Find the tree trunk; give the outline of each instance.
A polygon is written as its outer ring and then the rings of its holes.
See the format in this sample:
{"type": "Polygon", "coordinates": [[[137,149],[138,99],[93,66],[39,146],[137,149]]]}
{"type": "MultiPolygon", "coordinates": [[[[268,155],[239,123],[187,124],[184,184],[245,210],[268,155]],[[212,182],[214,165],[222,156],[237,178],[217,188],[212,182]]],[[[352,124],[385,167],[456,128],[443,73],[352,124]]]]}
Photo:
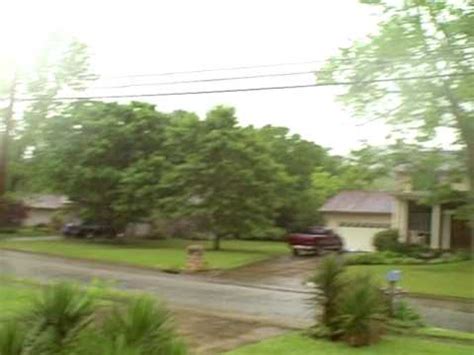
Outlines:
{"type": "Polygon", "coordinates": [[[220,250],[220,241],[221,237],[220,235],[216,233],[214,236],[213,241],[213,250],[220,250]]]}
{"type": "Polygon", "coordinates": [[[11,85],[9,96],[9,103],[5,115],[3,123],[5,128],[3,135],[0,141],[0,197],[3,197],[7,189],[7,180],[8,158],[8,151],[11,131],[13,122],[13,118],[15,98],[17,81],[16,72],[11,85]]]}

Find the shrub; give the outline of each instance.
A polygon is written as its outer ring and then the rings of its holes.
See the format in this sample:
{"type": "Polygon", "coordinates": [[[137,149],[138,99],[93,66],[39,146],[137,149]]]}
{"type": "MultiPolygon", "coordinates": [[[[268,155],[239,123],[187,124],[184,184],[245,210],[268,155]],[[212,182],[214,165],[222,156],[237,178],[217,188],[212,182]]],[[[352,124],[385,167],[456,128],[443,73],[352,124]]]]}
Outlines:
{"type": "Polygon", "coordinates": [[[9,198],[0,198],[0,227],[10,227],[19,226],[24,218],[26,218],[27,214],[27,210],[23,203],[14,200],[9,198]]]}
{"type": "Polygon", "coordinates": [[[337,255],[330,254],[322,259],[317,271],[312,280],[317,285],[318,289],[315,298],[315,300],[319,302],[322,308],[322,314],[320,320],[321,325],[330,329],[334,326],[335,319],[337,315],[339,300],[344,290],[344,284],[342,278],[343,273],[345,269],[345,265],[342,258],[335,256],[337,255]]]}
{"type": "Polygon", "coordinates": [[[41,296],[34,300],[32,306],[28,311],[26,318],[28,324],[30,324],[31,334],[34,339],[36,351],[47,349],[52,354],[59,353],[73,344],[79,336],[82,330],[86,328],[91,322],[95,309],[94,299],[78,287],[68,283],[60,283],[47,287],[44,291],[41,296]]]}
{"type": "Polygon", "coordinates": [[[347,264],[350,265],[368,265],[385,264],[387,263],[389,259],[382,253],[366,253],[364,254],[352,255],[348,257],[347,258],[347,264]]]}
{"type": "Polygon", "coordinates": [[[401,244],[403,244],[399,242],[399,235],[398,230],[392,229],[387,229],[389,230],[384,230],[377,233],[374,236],[373,244],[377,251],[386,251],[399,252],[401,248],[401,244]]]}
{"type": "Polygon", "coordinates": [[[395,303],[392,315],[393,319],[400,321],[408,327],[420,327],[424,325],[421,316],[410,306],[404,301],[400,301],[395,303]]]}
{"type": "Polygon", "coordinates": [[[171,318],[169,312],[162,306],[156,304],[151,298],[145,297],[140,297],[135,299],[123,309],[117,306],[115,306],[112,312],[105,320],[102,327],[102,335],[104,339],[104,344],[108,344],[108,346],[120,346],[117,348],[134,349],[137,354],[158,355],[164,354],[177,355],[186,354],[186,349],[183,343],[178,340],[171,323],[171,318]]]}
{"type": "Polygon", "coordinates": [[[20,355],[24,354],[24,350],[27,344],[26,339],[27,332],[26,331],[26,327],[16,320],[3,323],[0,327],[0,354],[11,355],[20,355]]]}
{"type": "Polygon", "coordinates": [[[98,308],[92,293],[84,291],[78,287],[62,283],[52,286],[48,286],[43,293],[21,317],[15,320],[4,323],[0,328],[0,354],[11,355],[37,354],[42,355],[64,355],[68,354],[83,355],[97,354],[106,355],[181,355],[186,354],[186,348],[183,343],[179,341],[170,322],[170,316],[164,307],[157,305],[149,298],[140,297],[125,305],[115,303],[111,311],[98,308]]]}
{"type": "Polygon", "coordinates": [[[343,336],[344,340],[351,346],[359,346],[368,345],[377,341],[381,336],[383,332],[384,314],[384,305],[382,293],[379,288],[368,275],[363,276],[357,275],[350,281],[350,285],[341,299],[340,306],[338,327],[343,336]]]}

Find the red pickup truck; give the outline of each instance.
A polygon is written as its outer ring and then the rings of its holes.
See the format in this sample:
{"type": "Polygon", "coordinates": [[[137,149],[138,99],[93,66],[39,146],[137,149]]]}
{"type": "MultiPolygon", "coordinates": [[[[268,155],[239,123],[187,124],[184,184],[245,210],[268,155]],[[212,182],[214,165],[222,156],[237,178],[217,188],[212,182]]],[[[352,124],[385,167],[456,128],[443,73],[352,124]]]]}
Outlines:
{"type": "Polygon", "coordinates": [[[309,228],[305,231],[301,233],[296,233],[290,234],[287,238],[288,243],[295,256],[300,254],[300,252],[312,252],[318,254],[324,250],[330,250],[339,252],[343,250],[343,242],[341,237],[333,232],[332,230],[324,227],[315,226],[309,228]]]}

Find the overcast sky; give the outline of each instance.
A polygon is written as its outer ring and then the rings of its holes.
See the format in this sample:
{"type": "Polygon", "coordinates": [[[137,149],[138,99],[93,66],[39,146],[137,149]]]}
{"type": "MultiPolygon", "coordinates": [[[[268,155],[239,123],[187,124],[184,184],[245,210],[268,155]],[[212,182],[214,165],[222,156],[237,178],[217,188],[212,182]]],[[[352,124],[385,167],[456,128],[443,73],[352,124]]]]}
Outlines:
{"type": "MultiPolygon", "coordinates": [[[[14,49],[24,58],[30,57],[46,33],[56,31],[74,35],[90,46],[94,71],[103,77],[130,74],[139,74],[252,65],[323,60],[336,53],[337,49],[365,36],[376,29],[377,18],[373,8],[359,4],[357,0],[308,1],[294,0],[283,1],[209,0],[184,0],[154,1],[150,0],[118,1],[78,1],[18,0],[8,5],[2,4],[2,21],[0,29],[1,42],[14,49]]],[[[338,155],[359,147],[364,140],[374,144],[382,144],[389,130],[381,122],[360,125],[364,120],[354,118],[336,99],[336,89],[327,87],[305,89],[151,98],[143,99],[154,103],[163,111],[183,109],[197,112],[200,116],[217,104],[235,106],[241,123],[259,126],[267,124],[287,126],[291,131],[331,149],[338,155]]],[[[307,74],[291,77],[244,80],[216,83],[175,85],[114,90],[97,89],[91,94],[113,94],[203,90],[314,83],[314,75],[307,74]]],[[[232,76],[313,70],[322,63],[236,71],[226,71],[195,74],[115,80],[105,79],[97,86],[196,79],[223,76],[232,76]]]]}

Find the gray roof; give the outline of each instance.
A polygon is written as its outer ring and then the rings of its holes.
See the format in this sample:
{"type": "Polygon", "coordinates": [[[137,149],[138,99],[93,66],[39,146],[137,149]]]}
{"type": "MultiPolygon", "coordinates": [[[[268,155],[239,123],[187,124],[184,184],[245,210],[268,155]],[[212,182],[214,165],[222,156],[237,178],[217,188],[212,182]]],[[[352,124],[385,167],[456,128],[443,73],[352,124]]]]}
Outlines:
{"type": "Polygon", "coordinates": [[[59,209],[70,203],[70,202],[66,196],[58,195],[36,195],[32,196],[24,197],[23,201],[26,206],[30,208],[37,209],[59,209]]]}
{"type": "Polygon", "coordinates": [[[386,192],[374,191],[353,190],[351,191],[343,191],[328,200],[319,211],[326,212],[357,213],[391,214],[393,208],[394,198],[390,193],[386,192]]]}

